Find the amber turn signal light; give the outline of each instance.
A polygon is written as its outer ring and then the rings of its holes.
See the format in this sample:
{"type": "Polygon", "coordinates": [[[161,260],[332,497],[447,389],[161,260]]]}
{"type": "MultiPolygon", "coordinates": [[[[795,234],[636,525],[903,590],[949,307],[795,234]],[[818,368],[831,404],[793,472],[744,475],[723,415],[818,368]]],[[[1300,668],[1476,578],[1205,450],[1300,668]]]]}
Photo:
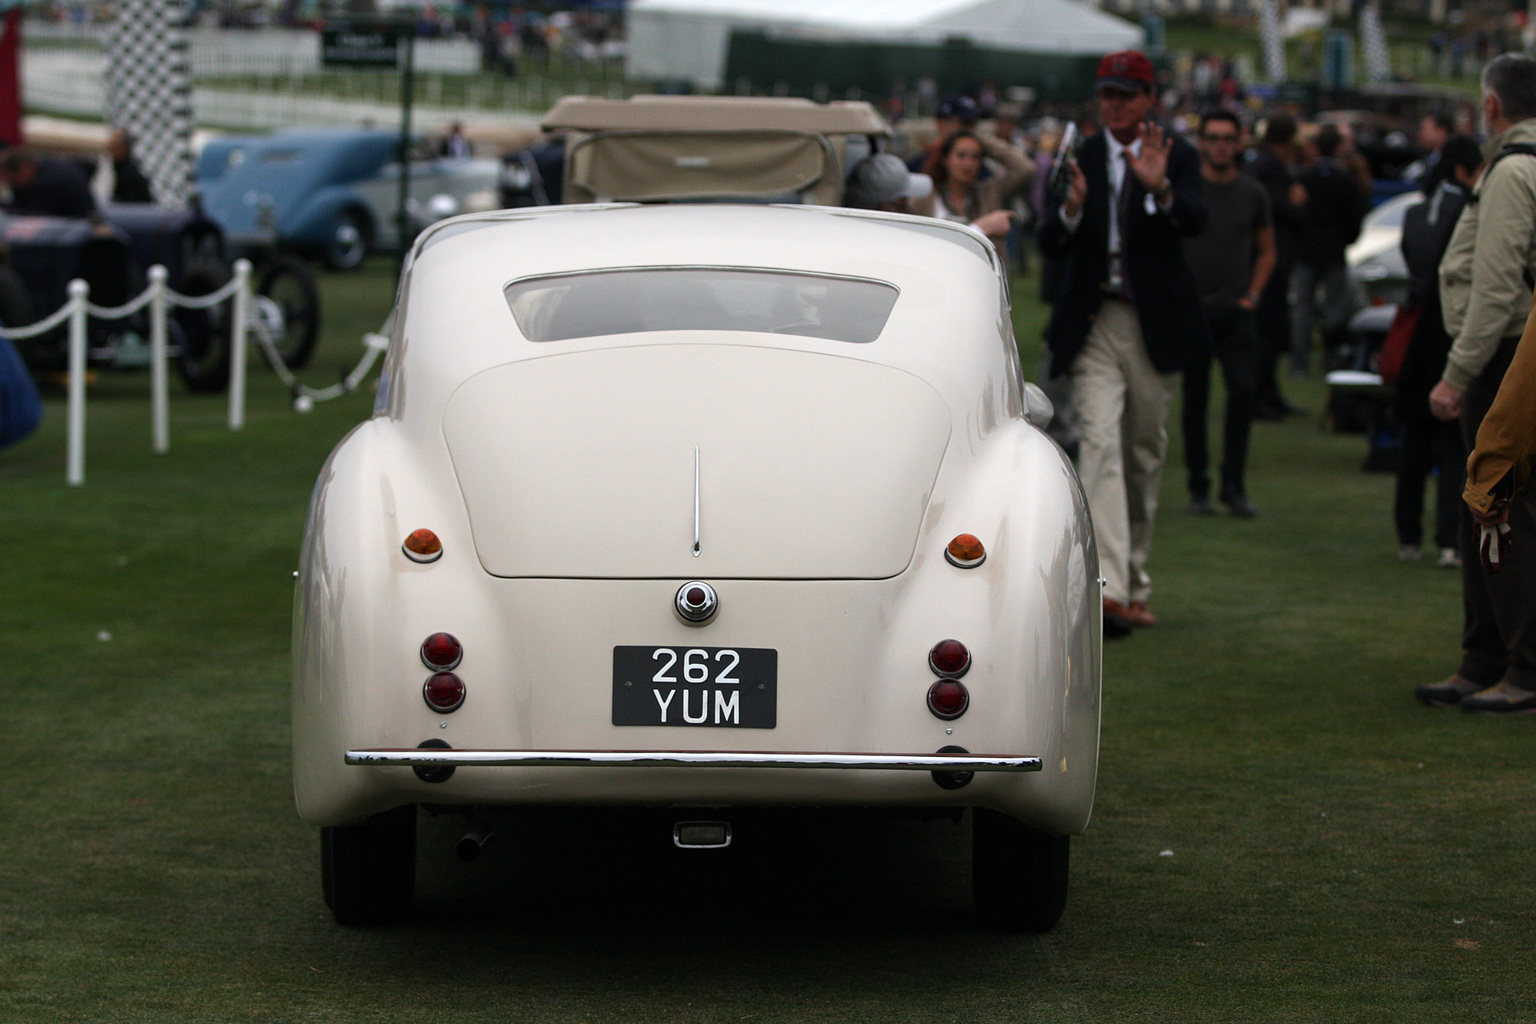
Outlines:
{"type": "Polygon", "coordinates": [[[430,563],[440,558],[442,554],[442,544],[436,534],[430,530],[425,528],[415,530],[405,539],[402,550],[407,557],[418,563],[430,563]]]}
{"type": "Polygon", "coordinates": [[[976,536],[964,532],[951,539],[945,551],[946,560],[961,568],[973,568],[983,563],[986,557],[986,552],[982,543],[976,536]]]}

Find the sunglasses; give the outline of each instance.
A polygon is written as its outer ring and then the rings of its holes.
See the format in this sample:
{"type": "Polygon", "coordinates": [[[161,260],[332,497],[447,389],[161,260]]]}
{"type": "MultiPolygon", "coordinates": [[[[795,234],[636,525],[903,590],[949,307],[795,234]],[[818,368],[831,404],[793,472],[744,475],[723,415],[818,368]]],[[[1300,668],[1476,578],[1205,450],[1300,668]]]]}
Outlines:
{"type": "Polygon", "coordinates": [[[1202,134],[1201,137],[1204,141],[1215,143],[1219,142],[1228,143],[1235,143],[1239,140],[1239,136],[1232,134],[1221,134],[1217,135],[1207,134],[1202,134]]]}

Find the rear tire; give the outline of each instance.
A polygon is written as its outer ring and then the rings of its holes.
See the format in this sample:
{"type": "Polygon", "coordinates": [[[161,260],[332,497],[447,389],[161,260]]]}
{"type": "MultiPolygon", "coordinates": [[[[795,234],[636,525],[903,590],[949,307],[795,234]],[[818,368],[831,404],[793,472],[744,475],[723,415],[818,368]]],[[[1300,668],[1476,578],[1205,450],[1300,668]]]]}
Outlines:
{"type": "Polygon", "coordinates": [[[973,808],[973,896],[978,914],[986,923],[1004,930],[1039,933],[1050,930],[1064,912],[1069,872],[1069,838],[1036,831],[1003,814],[982,808],[973,808]]]}
{"type": "Polygon", "coordinates": [[[409,910],[413,896],[415,865],[416,807],[410,805],[377,815],[358,825],[321,828],[321,863],[324,898],[339,925],[378,925],[400,920],[409,910]]]}

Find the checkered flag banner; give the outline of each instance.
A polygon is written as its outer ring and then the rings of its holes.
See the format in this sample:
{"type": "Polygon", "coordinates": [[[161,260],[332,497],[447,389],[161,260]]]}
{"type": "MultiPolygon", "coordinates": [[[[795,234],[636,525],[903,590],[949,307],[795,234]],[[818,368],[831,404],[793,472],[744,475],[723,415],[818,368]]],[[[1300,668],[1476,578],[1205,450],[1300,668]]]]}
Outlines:
{"type": "Polygon", "coordinates": [[[189,14],[184,0],[120,0],[109,40],[107,118],[113,126],[128,130],[135,138],[135,156],[161,206],[185,206],[193,189],[191,73],[187,39],[183,27],[189,14]]]}
{"type": "Polygon", "coordinates": [[[1380,12],[1377,4],[1371,3],[1363,6],[1360,13],[1359,24],[1367,80],[1374,82],[1385,82],[1391,80],[1391,69],[1380,12]]]}
{"type": "Polygon", "coordinates": [[[1282,82],[1287,78],[1286,60],[1283,37],[1280,26],[1277,0],[1264,0],[1260,10],[1259,29],[1266,75],[1269,81],[1277,84],[1282,82]]]}

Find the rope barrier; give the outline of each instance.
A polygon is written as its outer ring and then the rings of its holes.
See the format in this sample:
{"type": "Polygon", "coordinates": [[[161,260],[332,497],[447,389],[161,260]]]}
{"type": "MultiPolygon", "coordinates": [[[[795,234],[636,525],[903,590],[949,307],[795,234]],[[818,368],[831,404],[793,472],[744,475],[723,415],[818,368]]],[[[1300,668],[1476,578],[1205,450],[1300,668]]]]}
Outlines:
{"type": "Polygon", "coordinates": [[[114,307],[101,307],[87,301],[84,306],[88,315],[103,320],[113,320],[125,318],[144,308],[155,297],[155,289],[152,285],[135,298],[120,306],[114,307]]]}
{"type": "Polygon", "coordinates": [[[201,296],[185,296],[168,287],[168,269],[158,264],[149,268],[147,289],[121,306],[105,307],[89,303],[89,283],[77,278],[67,285],[68,300],[58,310],[33,324],[17,327],[0,327],[0,337],[18,341],[38,337],[68,322],[66,484],[83,486],[85,446],[85,388],[88,318],[117,321],[150,307],[152,443],[156,453],[168,452],[167,306],[206,310],[233,299],[230,333],[229,428],[239,431],[244,422],[246,337],[254,334],[270,366],[294,396],[294,411],[308,412],[316,402],[331,400],[356,391],[388,345],[394,317],[392,312],[380,332],[363,336],[365,351],[357,365],[337,384],[316,390],[300,383],[284,360],[273,336],[273,323],[281,323],[282,311],[268,298],[250,294],[251,262],[242,258],[234,263],[232,279],[214,292],[201,296]]]}
{"type": "Polygon", "coordinates": [[[199,309],[211,308],[220,304],[234,295],[241,285],[237,277],[232,279],[216,291],[202,296],[189,296],[178,293],[167,287],[165,291],[168,299],[172,304],[186,308],[199,309]]]}
{"type": "Polygon", "coordinates": [[[74,304],[71,300],[44,319],[23,327],[9,328],[0,328],[0,336],[12,340],[20,340],[29,339],[51,331],[70,317],[74,311],[74,304]]]}
{"type": "MultiPolygon", "coordinates": [[[[352,393],[368,375],[379,356],[387,349],[393,321],[393,313],[379,332],[364,334],[363,343],[366,350],[359,362],[339,383],[320,389],[311,388],[301,383],[286,364],[272,337],[271,328],[259,315],[251,321],[250,329],[257,339],[268,362],[274,372],[294,396],[294,409],[300,412],[310,411],[315,403],[327,401],[352,393]]],[[[258,309],[262,302],[258,296],[258,309]]]]}

